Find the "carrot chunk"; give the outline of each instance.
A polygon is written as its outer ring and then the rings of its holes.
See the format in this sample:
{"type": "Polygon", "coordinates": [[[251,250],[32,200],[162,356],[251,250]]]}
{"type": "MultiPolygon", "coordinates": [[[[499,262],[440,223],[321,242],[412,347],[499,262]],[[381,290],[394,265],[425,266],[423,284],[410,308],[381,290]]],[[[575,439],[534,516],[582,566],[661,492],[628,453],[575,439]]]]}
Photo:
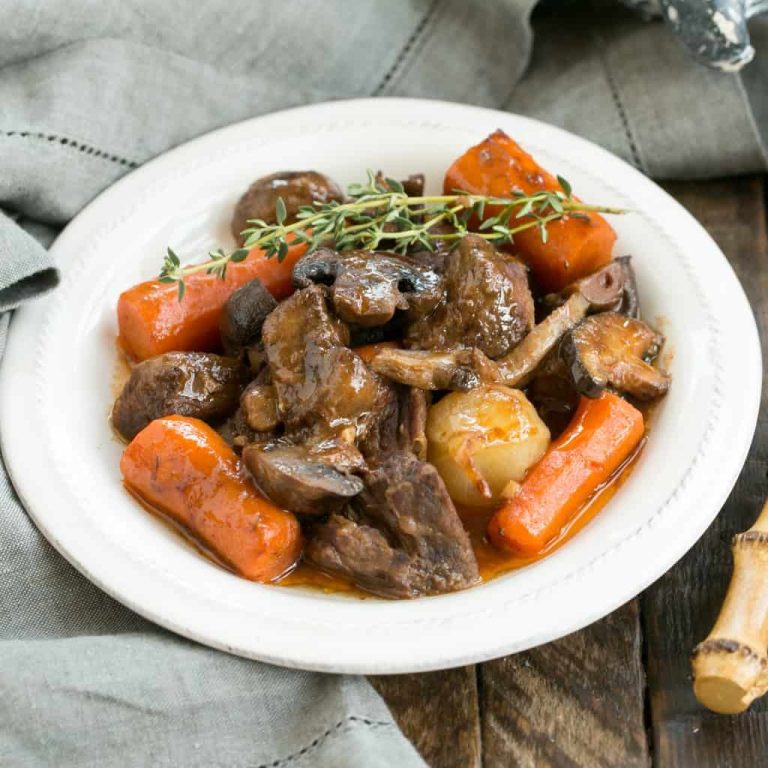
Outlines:
{"type": "Polygon", "coordinates": [[[276,258],[266,259],[262,250],[253,249],[243,262],[228,264],[225,281],[215,275],[202,272],[191,275],[185,279],[186,288],[183,300],[179,302],[176,284],[151,280],[139,284],[120,294],[117,311],[120,341],[128,354],[140,361],[168,351],[212,351],[219,346],[219,317],[226,300],[233,291],[256,277],[261,279],[267,289],[279,300],[292,293],[291,275],[294,264],[306,250],[306,243],[289,247],[287,257],[280,263],[276,258]]]}
{"type": "Polygon", "coordinates": [[[530,470],[517,493],[493,515],[487,529],[488,537],[498,549],[531,556],[541,551],[559,532],[632,453],[642,438],[644,431],[643,416],[634,406],[615,394],[604,392],[596,400],[583,397],[568,427],[550,446],[546,453],[530,470]]]}
{"type": "MultiPolygon", "coordinates": [[[[615,231],[601,215],[589,212],[588,220],[570,217],[550,222],[547,227],[547,243],[543,242],[536,227],[514,235],[514,246],[523,260],[527,263],[541,288],[546,291],[558,291],[578,279],[592,273],[610,261],[616,236],[615,231]]],[[[511,138],[499,129],[479,144],[469,149],[451,165],[445,175],[444,186],[447,195],[458,189],[471,193],[510,198],[516,189],[528,195],[544,190],[554,191],[561,188],[557,179],[545,170],[511,138]]],[[[500,210],[489,206],[486,210],[489,217],[497,214],[500,210]]]]}
{"type": "Polygon", "coordinates": [[[190,417],[171,416],[154,420],[134,438],[124,451],[120,465],[126,487],[147,503],[181,525],[196,539],[240,575],[250,580],[268,582],[276,580],[295,565],[301,552],[302,542],[299,523],[293,514],[277,507],[259,495],[254,486],[242,477],[239,459],[221,437],[202,421],[190,417]]]}

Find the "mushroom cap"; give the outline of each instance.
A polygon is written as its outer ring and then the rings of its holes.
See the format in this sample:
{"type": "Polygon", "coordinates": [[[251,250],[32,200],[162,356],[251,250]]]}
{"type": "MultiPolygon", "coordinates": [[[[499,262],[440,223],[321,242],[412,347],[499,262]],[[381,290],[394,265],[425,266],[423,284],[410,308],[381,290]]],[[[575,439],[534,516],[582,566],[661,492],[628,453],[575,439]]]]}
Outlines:
{"type": "Polygon", "coordinates": [[[301,258],[294,267],[292,277],[294,286],[301,288],[317,283],[328,285],[336,314],[345,322],[365,327],[381,326],[392,319],[397,309],[407,311],[414,316],[421,316],[433,310],[442,296],[441,278],[434,269],[409,256],[385,252],[359,250],[338,252],[330,248],[320,248],[301,258]]]}

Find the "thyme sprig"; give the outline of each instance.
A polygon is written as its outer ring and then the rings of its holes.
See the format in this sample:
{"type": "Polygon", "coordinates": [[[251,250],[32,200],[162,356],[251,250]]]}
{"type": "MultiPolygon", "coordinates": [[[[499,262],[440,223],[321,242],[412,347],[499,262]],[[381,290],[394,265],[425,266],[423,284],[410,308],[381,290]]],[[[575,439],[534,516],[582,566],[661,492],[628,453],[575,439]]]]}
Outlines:
{"type": "Polygon", "coordinates": [[[552,191],[545,190],[528,195],[516,189],[509,198],[471,194],[458,190],[446,195],[408,196],[398,180],[378,176],[369,169],[367,183],[349,185],[347,200],[299,207],[295,222],[286,224],[287,212],[283,198],[277,198],[275,224],[257,218],[248,222],[251,226],[242,233],[245,238],[244,246],[228,254],[221,249],[210,252],[208,262],[183,267],[177,255],[169,247],[159,277],[160,282],[178,283],[179,301],[184,297],[185,277],[202,271],[225,278],[228,264],[244,261],[252,248],[262,248],[266,257],[284,261],[290,245],[305,243],[308,253],[323,245],[331,245],[338,250],[374,250],[384,247],[388,250],[403,254],[413,248],[434,251],[436,240],[454,244],[468,233],[470,222],[481,221],[476,234],[497,245],[513,242],[515,234],[537,227],[543,242],[547,242],[549,223],[567,217],[588,219],[587,212],[615,214],[625,213],[624,209],[586,204],[573,198],[570,183],[558,175],[560,189],[552,191]],[[486,208],[492,206],[495,210],[493,216],[485,217],[486,208]]]}

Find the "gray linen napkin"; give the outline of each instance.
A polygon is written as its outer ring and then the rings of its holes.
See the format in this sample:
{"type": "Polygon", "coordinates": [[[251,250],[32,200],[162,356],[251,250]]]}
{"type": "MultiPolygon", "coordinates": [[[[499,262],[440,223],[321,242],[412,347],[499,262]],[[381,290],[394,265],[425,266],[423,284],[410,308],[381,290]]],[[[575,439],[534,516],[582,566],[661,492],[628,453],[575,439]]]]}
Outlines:
{"type": "MultiPolygon", "coordinates": [[[[651,175],[697,177],[766,169],[762,132],[768,120],[763,58],[768,57],[768,23],[753,20],[751,31],[758,58],[740,75],[726,75],[693,64],[664,24],[647,24],[612,2],[550,3],[528,22],[536,0],[413,0],[383,5],[372,0],[330,0],[326,2],[239,0],[192,5],[181,0],[50,0],[46,4],[11,0],[0,4],[0,207],[0,286],[0,356],[4,347],[11,309],[56,286],[57,272],[44,246],[95,195],[147,159],[180,142],[218,126],[285,107],[343,97],[404,95],[447,99],[527,113],[590,137],[651,175]]],[[[415,766],[424,764],[396,728],[386,707],[363,679],[288,671],[231,657],[169,635],[108,598],[60,558],[29,521],[0,464],[0,766],[269,766],[273,768],[415,766]]]]}

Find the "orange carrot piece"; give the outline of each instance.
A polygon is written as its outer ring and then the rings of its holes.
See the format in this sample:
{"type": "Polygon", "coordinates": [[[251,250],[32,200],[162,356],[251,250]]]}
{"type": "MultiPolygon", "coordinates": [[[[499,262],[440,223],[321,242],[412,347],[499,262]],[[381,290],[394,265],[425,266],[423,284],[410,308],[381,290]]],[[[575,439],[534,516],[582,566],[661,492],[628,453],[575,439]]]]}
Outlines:
{"type": "Polygon", "coordinates": [[[259,495],[255,487],[242,476],[240,463],[236,455],[216,432],[202,421],[189,417],[171,416],[154,420],[132,440],[124,451],[120,465],[126,487],[153,508],[167,515],[190,532],[192,536],[241,576],[256,581],[269,582],[278,579],[295,565],[300,555],[302,542],[299,523],[293,514],[277,507],[259,495]]]}
{"type": "Polygon", "coordinates": [[[126,352],[139,361],[169,351],[210,351],[220,346],[219,317],[226,300],[234,290],[255,278],[261,279],[267,289],[279,300],[292,293],[291,274],[293,266],[306,250],[306,243],[289,247],[287,257],[280,263],[276,258],[266,259],[260,249],[253,249],[243,262],[228,264],[225,281],[212,274],[196,273],[185,279],[186,289],[183,301],[178,301],[177,285],[153,280],[138,284],[120,295],[117,309],[120,340],[126,352]]]}
{"type": "Polygon", "coordinates": [[[370,363],[376,353],[382,349],[396,349],[401,347],[401,344],[397,341],[383,341],[381,342],[373,343],[355,347],[354,350],[362,359],[366,363],[370,363]]]}
{"type": "Polygon", "coordinates": [[[583,397],[568,427],[551,445],[539,462],[533,466],[523,481],[520,491],[501,507],[490,520],[487,530],[488,537],[497,548],[519,554],[530,555],[538,553],[560,532],[563,527],[589,500],[631,454],[642,438],[644,431],[643,415],[627,401],[611,393],[605,392],[595,400],[583,397]]]}
{"type": "MultiPolygon", "coordinates": [[[[547,243],[543,243],[536,227],[514,235],[514,246],[523,260],[527,263],[541,288],[546,291],[558,291],[578,279],[592,273],[610,261],[616,233],[603,217],[595,213],[588,213],[589,220],[570,218],[549,222],[547,243]]],[[[533,157],[502,131],[498,130],[479,144],[469,149],[451,165],[445,175],[444,186],[447,195],[458,189],[471,193],[508,198],[516,188],[528,195],[543,190],[553,191],[561,189],[557,179],[537,164],[533,157]]],[[[489,217],[497,214],[499,209],[490,206],[485,209],[489,217]]]]}

